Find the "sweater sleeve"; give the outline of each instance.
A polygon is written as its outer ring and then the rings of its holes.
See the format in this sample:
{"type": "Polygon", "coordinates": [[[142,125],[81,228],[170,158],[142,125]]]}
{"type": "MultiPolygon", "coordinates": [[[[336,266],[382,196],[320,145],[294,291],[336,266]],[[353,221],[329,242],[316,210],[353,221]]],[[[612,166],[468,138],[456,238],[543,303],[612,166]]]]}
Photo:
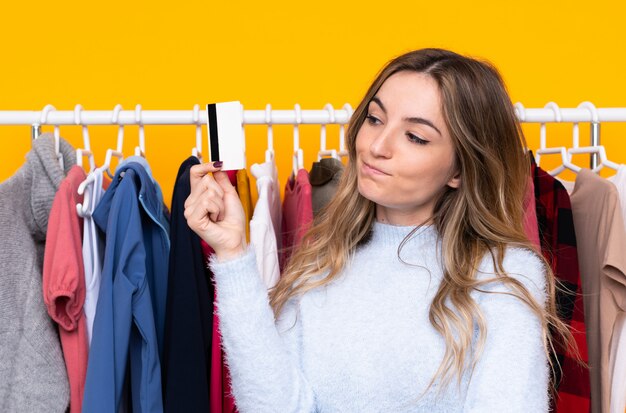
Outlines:
{"type": "MultiPolygon", "coordinates": [[[[541,323],[530,307],[517,298],[506,293],[512,288],[498,281],[480,288],[490,293],[480,293],[477,300],[487,324],[487,336],[483,353],[472,375],[463,412],[469,413],[484,412],[548,412],[549,366],[543,343],[541,323]]],[[[542,262],[535,254],[527,250],[517,249],[508,249],[503,265],[507,274],[521,282],[540,305],[544,306],[546,301],[545,272],[542,262]]],[[[489,270],[484,273],[484,277],[492,277],[493,264],[489,270]]]]}
{"type": "Polygon", "coordinates": [[[306,413],[315,411],[314,394],[310,385],[304,376],[299,359],[300,326],[296,319],[296,305],[289,303],[276,323],[268,298],[267,291],[258,272],[253,248],[248,248],[245,254],[232,260],[219,262],[213,256],[210,262],[216,284],[217,305],[223,344],[231,376],[233,393],[239,413],[282,412],[306,413]]]}

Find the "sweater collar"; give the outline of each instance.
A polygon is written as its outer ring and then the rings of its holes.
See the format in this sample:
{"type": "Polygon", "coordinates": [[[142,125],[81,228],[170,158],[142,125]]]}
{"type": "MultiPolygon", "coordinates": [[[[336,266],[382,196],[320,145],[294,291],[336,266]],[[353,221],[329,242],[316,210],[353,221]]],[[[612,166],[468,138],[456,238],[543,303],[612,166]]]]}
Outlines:
{"type": "MultiPolygon", "coordinates": [[[[377,245],[386,246],[397,248],[402,242],[416,227],[414,226],[400,226],[382,223],[375,220],[372,229],[371,241],[377,245]]],[[[434,225],[424,225],[415,231],[408,240],[407,242],[412,244],[415,243],[421,244],[426,243],[435,244],[438,237],[437,231],[434,225]]]]}
{"type": "Polygon", "coordinates": [[[61,138],[59,140],[59,152],[63,158],[64,168],[60,166],[55,150],[55,139],[53,133],[43,133],[33,143],[33,149],[27,154],[26,169],[26,189],[30,195],[30,211],[26,211],[32,233],[36,236],[45,239],[48,223],[48,219],[54,198],[61,183],[76,161],[74,151],[71,145],[61,138]]]}

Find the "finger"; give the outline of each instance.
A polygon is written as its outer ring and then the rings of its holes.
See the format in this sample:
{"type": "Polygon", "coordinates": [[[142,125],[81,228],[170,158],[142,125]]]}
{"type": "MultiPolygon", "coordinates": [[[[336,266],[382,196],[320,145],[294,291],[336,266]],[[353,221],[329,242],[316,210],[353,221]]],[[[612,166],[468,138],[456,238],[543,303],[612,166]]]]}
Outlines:
{"type": "Polygon", "coordinates": [[[205,163],[192,166],[190,170],[190,183],[192,190],[204,176],[211,172],[219,171],[222,166],[222,162],[218,161],[211,163],[205,163]]]}
{"type": "Polygon", "coordinates": [[[209,220],[212,222],[217,222],[221,213],[224,211],[224,205],[221,199],[218,198],[214,199],[206,198],[191,206],[185,210],[185,215],[188,221],[189,226],[193,228],[197,228],[204,231],[210,224],[209,220]]]}
{"type": "Polygon", "coordinates": [[[223,171],[220,171],[213,174],[213,176],[214,180],[218,183],[225,193],[228,192],[236,192],[235,188],[230,181],[230,180],[227,173],[223,171]]]}
{"type": "MultiPolygon", "coordinates": [[[[201,211],[198,213],[206,215],[210,212],[207,209],[208,205],[214,204],[223,209],[224,207],[224,203],[222,198],[216,195],[216,191],[214,187],[201,193],[199,191],[195,196],[190,195],[185,202],[185,217],[188,219],[197,215],[194,211],[201,211]]],[[[219,186],[215,182],[213,186],[219,186]]]]}
{"type": "Polygon", "coordinates": [[[206,212],[202,206],[199,202],[194,202],[196,203],[191,203],[185,207],[184,214],[185,217],[189,226],[190,227],[195,230],[197,229],[201,229],[200,227],[205,224],[203,221],[206,216],[206,212]]]}
{"type": "Polygon", "coordinates": [[[223,198],[224,196],[224,191],[221,186],[217,182],[214,176],[210,175],[205,175],[202,179],[201,184],[206,188],[206,192],[212,197],[216,197],[223,198]]]}
{"type": "Polygon", "coordinates": [[[203,232],[208,224],[206,217],[206,215],[198,214],[199,209],[197,203],[185,208],[184,214],[188,227],[201,236],[201,232],[203,232]]]}
{"type": "Polygon", "coordinates": [[[206,174],[196,182],[196,184],[191,189],[190,195],[188,197],[185,202],[185,206],[191,203],[195,203],[200,198],[204,196],[208,193],[208,196],[216,196],[222,198],[224,193],[220,185],[216,183],[212,175],[213,174],[206,174]]]}
{"type": "Polygon", "coordinates": [[[195,202],[201,193],[202,194],[206,189],[206,185],[201,184],[205,176],[211,177],[211,175],[206,173],[200,168],[207,164],[203,164],[199,165],[195,165],[191,168],[190,173],[190,194],[187,202],[195,202]],[[199,169],[194,170],[197,166],[199,169]]]}
{"type": "Polygon", "coordinates": [[[225,210],[223,201],[220,199],[210,199],[205,202],[207,213],[208,211],[209,219],[213,222],[219,222],[221,216],[223,216],[225,210]]]}
{"type": "Polygon", "coordinates": [[[216,221],[214,222],[219,222],[223,220],[225,216],[226,208],[224,203],[224,207],[220,209],[220,212],[216,218],[216,221]]]}

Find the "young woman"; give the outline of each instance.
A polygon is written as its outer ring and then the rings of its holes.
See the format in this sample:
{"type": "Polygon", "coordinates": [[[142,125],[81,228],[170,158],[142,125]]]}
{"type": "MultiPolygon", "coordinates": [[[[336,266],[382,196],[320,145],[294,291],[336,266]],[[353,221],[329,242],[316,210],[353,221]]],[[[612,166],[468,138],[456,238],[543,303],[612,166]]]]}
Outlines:
{"type": "Polygon", "coordinates": [[[268,294],[256,269],[253,249],[245,247],[245,217],[235,190],[217,164],[202,164],[192,168],[192,191],[184,210],[189,226],[216,250],[210,265],[215,277],[221,331],[235,399],[239,412],[548,412],[550,330],[568,333],[555,314],[553,277],[541,257],[534,251],[523,230],[523,203],[529,172],[523,135],[498,70],[488,64],[441,49],[422,49],[393,59],[378,75],[354,113],[347,136],[349,160],[336,195],[293,254],[278,285],[268,294]]]}

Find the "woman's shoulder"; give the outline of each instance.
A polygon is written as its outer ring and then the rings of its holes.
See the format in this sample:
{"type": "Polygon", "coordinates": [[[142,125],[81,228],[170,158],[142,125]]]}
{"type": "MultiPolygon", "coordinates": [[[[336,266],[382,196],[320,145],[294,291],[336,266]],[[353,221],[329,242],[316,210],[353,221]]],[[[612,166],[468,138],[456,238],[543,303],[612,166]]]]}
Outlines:
{"type": "MultiPolygon", "coordinates": [[[[518,281],[537,299],[545,299],[546,294],[547,272],[544,262],[537,252],[531,249],[517,246],[506,246],[502,266],[506,276],[510,277],[518,281]]],[[[492,278],[497,278],[495,262],[496,255],[488,251],[483,258],[477,272],[477,279],[484,280],[492,278]]],[[[504,282],[496,280],[486,285],[487,289],[491,290],[510,291],[510,287],[507,287],[504,282]]]]}

